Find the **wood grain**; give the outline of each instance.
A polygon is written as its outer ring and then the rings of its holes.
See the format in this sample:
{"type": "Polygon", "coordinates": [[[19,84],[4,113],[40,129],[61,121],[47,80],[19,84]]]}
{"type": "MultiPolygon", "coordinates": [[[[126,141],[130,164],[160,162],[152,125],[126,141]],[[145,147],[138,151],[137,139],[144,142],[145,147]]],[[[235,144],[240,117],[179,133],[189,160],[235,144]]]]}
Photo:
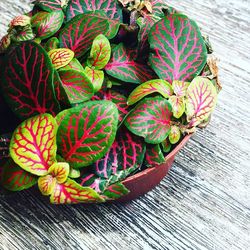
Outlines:
{"type": "MultiPolygon", "coordinates": [[[[209,34],[217,55],[220,59],[220,77],[223,84],[223,90],[220,95],[218,105],[211,123],[207,129],[197,133],[177,157],[169,176],[154,190],[141,198],[126,204],[115,205],[83,206],[52,206],[46,203],[46,199],[36,198],[36,191],[14,194],[0,194],[0,249],[102,249],[174,249],[211,249],[219,250],[250,249],[250,135],[249,131],[250,117],[249,113],[250,107],[250,8],[249,0],[206,0],[180,1],[175,0],[167,2],[198,21],[204,33],[209,34]]],[[[29,10],[28,0],[0,1],[0,36],[4,35],[9,20],[16,15],[29,10]]]]}

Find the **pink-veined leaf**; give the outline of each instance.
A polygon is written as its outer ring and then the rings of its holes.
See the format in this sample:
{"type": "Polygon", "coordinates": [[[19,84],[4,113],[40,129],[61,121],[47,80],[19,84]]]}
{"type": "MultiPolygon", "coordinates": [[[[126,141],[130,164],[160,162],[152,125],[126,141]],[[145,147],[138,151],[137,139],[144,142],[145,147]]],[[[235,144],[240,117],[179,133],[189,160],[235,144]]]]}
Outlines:
{"type": "Polygon", "coordinates": [[[67,9],[66,10],[66,16],[68,21],[77,15],[91,11],[96,11],[100,10],[105,12],[108,17],[112,20],[122,20],[122,9],[118,2],[114,0],[71,0],[68,5],[67,9]]]}
{"type": "Polygon", "coordinates": [[[89,67],[86,67],[84,71],[92,83],[92,84],[94,88],[94,92],[98,92],[102,87],[104,80],[104,72],[101,70],[94,69],[89,67]]]}
{"type": "Polygon", "coordinates": [[[59,45],[59,41],[57,37],[53,37],[51,38],[45,43],[44,48],[48,53],[49,51],[54,49],[58,49],[59,45]]]}
{"type": "Polygon", "coordinates": [[[2,38],[0,41],[0,53],[7,49],[10,45],[11,43],[11,38],[9,34],[8,34],[3,37],[2,38]]]}
{"type": "Polygon", "coordinates": [[[173,93],[172,87],[171,86],[167,81],[159,79],[155,79],[157,80],[151,80],[140,85],[134,90],[132,92],[129,96],[127,101],[128,105],[132,105],[144,98],[144,97],[153,93],[160,93],[163,97],[167,98],[171,96],[173,93]]]}
{"type": "Polygon", "coordinates": [[[32,29],[29,25],[24,27],[23,27],[20,29],[14,29],[10,31],[11,39],[15,42],[19,42],[31,40],[35,38],[35,34],[34,34],[32,29]]]}
{"type": "Polygon", "coordinates": [[[94,38],[100,34],[106,34],[109,29],[109,25],[108,21],[97,17],[86,14],[80,14],[67,23],[61,31],[59,36],[60,46],[66,48],[68,48],[75,52],[75,56],[78,58],[84,55],[91,47],[94,38]]]}
{"type": "Polygon", "coordinates": [[[166,162],[164,155],[161,149],[159,144],[152,146],[148,146],[146,150],[145,159],[145,160],[144,164],[148,167],[154,167],[158,165],[160,165],[166,162]]]}
{"type": "Polygon", "coordinates": [[[95,69],[102,69],[106,66],[110,59],[111,53],[111,47],[109,41],[104,35],[100,34],[94,40],[91,48],[90,55],[88,59],[88,65],[89,65],[95,69]]]}
{"type": "Polygon", "coordinates": [[[84,69],[81,63],[75,58],[73,58],[69,63],[69,64],[59,70],[71,70],[82,71],[83,73],[84,69]]]}
{"type": "Polygon", "coordinates": [[[177,126],[171,126],[171,128],[169,136],[169,140],[171,144],[175,144],[178,143],[181,137],[181,132],[179,127],[177,126]]]}
{"type": "Polygon", "coordinates": [[[92,97],[92,100],[107,100],[111,101],[116,104],[117,107],[119,112],[119,121],[121,122],[128,113],[129,111],[129,107],[127,104],[127,97],[118,92],[114,90],[108,89],[104,90],[102,90],[98,92],[95,96],[92,97]]]}
{"type": "Polygon", "coordinates": [[[95,173],[99,176],[104,178],[108,178],[112,175],[117,175],[118,171],[130,169],[139,169],[141,166],[143,161],[146,148],[144,143],[142,139],[136,136],[125,130],[119,133],[116,139],[108,152],[103,158],[94,163],[95,169],[95,173]]]}
{"type": "Polygon", "coordinates": [[[10,22],[9,27],[12,28],[16,26],[26,26],[30,24],[30,22],[31,18],[29,16],[23,15],[21,15],[16,17],[10,22]]]}
{"type": "Polygon", "coordinates": [[[191,83],[188,88],[187,90],[186,103],[186,109],[187,119],[190,123],[190,126],[196,126],[208,118],[211,114],[216,104],[217,100],[217,92],[215,87],[211,81],[206,78],[200,77],[196,77],[191,83]]]}
{"type": "Polygon", "coordinates": [[[58,150],[60,155],[73,167],[78,168],[91,165],[106,154],[114,141],[118,122],[118,111],[115,104],[109,101],[91,101],[70,109],[66,112],[60,122],[57,136],[58,150]]]}
{"type": "Polygon", "coordinates": [[[169,103],[171,104],[172,108],[173,116],[178,119],[184,114],[185,110],[185,98],[181,96],[182,97],[176,96],[172,96],[170,97],[169,98],[169,103]]]}
{"type": "Polygon", "coordinates": [[[50,113],[54,115],[61,110],[54,93],[53,78],[54,70],[51,61],[46,52],[41,46],[33,42],[24,42],[16,47],[15,47],[7,54],[5,64],[5,70],[2,79],[2,84],[3,92],[11,108],[20,118],[24,119],[40,113],[50,113]]]}
{"type": "Polygon", "coordinates": [[[67,179],[69,175],[70,169],[70,167],[68,163],[64,162],[56,162],[49,168],[48,173],[54,177],[59,184],[64,183],[67,179]]]}
{"type": "Polygon", "coordinates": [[[64,13],[61,11],[57,11],[49,13],[47,12],[38,12],[31,20],[32,27],[35,29],[36,35],[38,37],[41,39],[45,39],[50,37],[56,33],[61,27],[63,23],[64,19],[64,13]]]}
{"type": "Polygon", "coordinates": [[[36,2],[35,0],[35,5],[42,9],[42,10],[50,12],[58,11],[63,10],[61,9],[67,6],[67,0],[37,0],[36,2]]]}
{"type": "Polygon", "coordinates": [[[55,178],[51,175],[47,175],[45,176],[39,177],[38,182],[38,187],[40,191],[43,195],[48,196],[52,194],[53,190],[54,190],[57,183],[56,178],[55,178]]]}
{"type": "Polygon", "coordinates": [[[149,36],[149,40],[151,52],[149,58],[149,62],[151,66],[160,78],[169,81],[171,84],[173,80],[190,81],[195,77],[200,74],[206,63],[207,55],[206,45],[205,44],[200,31],[196,23],[184,15],[180,14],[173,14],[165,17],[155,24],[151,29],[149,36]]]}
{"type": "Polygon", "coordinates": [[[10,159],[4,164],[3,169],[3,171],[1,177],[1,183],[3,187],[11,191],[19,191],[30,188],[30,187],[34,186],[37,182],[37,177],[27,172],[21,168],[11,159],[10,159]]]}
{"type": "Polygon", "coordinates": [[[158,144],[165,140],[169,134],[170,130],[170,123],[172,115],[170,103],[165,99],[161,97],[155,97],[153,98],[148,98],[143,100],[130,112],[126,118],[124,123],[129,130],[133,133],[144,138],[147,143],[158,144]]]}
{"type": "Polygon", "coordinates": [[[106,201],[109,200],[114,200],[118,199],[127,194],[130,192],[123,184],[118,182],[118,183],[113,184],[108,187],[102,194],[102,196],[106,201]]]}
{"type": "Polygon", "coordinates": [[[175,94],[177,95],[175,96],[182,97],[186,96],[186,92],[188,87],[190,83],[189,82],[185,82],[176,80],[174,80],[172,84],[173,89],[175,94]]]}
{"type": "Polygon", "coordinates": [[[74,181],[70,179],[66,179],[68,180],[62,184],[57,183],[50,197],[50,202],[54,204],[67,204],[88,203],[96,203],[103,202],[104,200],[96,191],[91,188],[87,187],[83,187],[74,181]]]}
{"type": "Polygon", "coordinates": [[[71,104],[80,103],[92,99],[90,98],[94,95],[94,91],[93,86],[90,80],[87,75],[83,72],[72,70],[62,70],[58,72],[60,73],[59,74],[63,84],[63,86],[67,94],[71,104]]]}
{"type": "Polygon", "coordinates": [[[113,77],[123,81],[126,82],[137,83],[137,84],[145,82],[152,79],[156,78],[156,77],[154,73],[149,67],[149,66],[140,62],[135,61],[136,57],[134,50],[128,49],[126,49],[122,43],[118,44],[114,49],[112,49],[113,54],[110,61],[106,66],[105,69],[107,74],[113,77]]]}
{"type": "Polygon", "coordinates": [[[48,54],[52,62],[52,63],[56,70],[57,69],[64,67],[69,64],[74,57],[74,52],[69,49],[63,48],[61,49],[54,49],[49,51],[48,54]]]}
{"type": "Polygon", "coordinates": [[[55,162],[56,158],[56,140],[57,124],[55,119],[49,114],[43,114],[41,115],[35,116],[26,120],[19,125],[14,132],[10,144],[10,154],[15,163],[28,172],[38,176],[42,176],[47,174],[50,166],[55,162]]]}

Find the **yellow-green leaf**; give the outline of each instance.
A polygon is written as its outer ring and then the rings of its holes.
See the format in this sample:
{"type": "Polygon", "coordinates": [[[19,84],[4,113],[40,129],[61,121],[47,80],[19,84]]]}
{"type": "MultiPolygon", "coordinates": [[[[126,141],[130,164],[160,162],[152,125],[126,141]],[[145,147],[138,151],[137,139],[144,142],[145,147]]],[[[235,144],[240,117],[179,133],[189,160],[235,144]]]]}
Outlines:
{"type": "Polygon", "coordinates": [[[63,67],[69,64],[70,62],[74,57],[74,52],[72,50],[64,48],[60,49],[54,49],[49,51],[48,54],[51,59],[52,63],[56,69],[62,68],[63,67]]]}

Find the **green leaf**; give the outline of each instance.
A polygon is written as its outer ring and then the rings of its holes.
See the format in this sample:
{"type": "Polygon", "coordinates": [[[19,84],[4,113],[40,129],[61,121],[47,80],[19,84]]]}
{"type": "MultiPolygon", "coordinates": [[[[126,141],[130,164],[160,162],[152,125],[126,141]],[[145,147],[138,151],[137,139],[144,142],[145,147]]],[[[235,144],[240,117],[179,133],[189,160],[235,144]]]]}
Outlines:
{"type": "Polygon", "coordinates": [[[117,129],[118,121],[118,111],[115,104],[109,101],[91,101],[70,109],[66,111],[61,119],[57,136],[58,150],[60,155],[73,167],[78,168],[90,165],[105,155],[114,141],[117,129]]]}
{"type": "Polygon", "coordinates": [[[144,98],[144,97],[153,93],[160,93],[163,97],[167,98],[171,96],[173,93],[173,91],[171,85],[166,81],[159,79],[155,79],[157,80],[151,80],[142,84],[135,89],[130,95],[128,99],[128,105],[132,105],[137,102],[144,98]]]}
{"type": "Polygon", "coordinates": [[[181,132],[179,127],[177,126],[171,126],[171,128],[169,136],[169,140],[171,144],[175,144],[178,143],[181,137],[181,132]]]}
{"type": "Polygon", "coordinates": [[[31,27],[30,26],[26,26],[18,29],[15,29],[11,30],[10,34],[11,38],[11,40],[15,42],[19,42],[31,40],[35,38],[35,36],[31,27]]]}
{"type": "Polygon", "coordinates": [[[177,95],[175,96],[182,97],[186,96],[186,92],[188,87],[190,84],[189,82],[178,81],[176,80],[174,81],[173,81],[172,85],[174,92],[177,95]]]}
{"type": "Polygon", "coordinates": [[[17,127],[13,134],[10,144],[10,154],[12,158],[15,162],[17,164],[26,171],[38,176],[42,176],[47,174],[49,168],[56,160],[56,140],[57,124],[55,119],[51,115],[47,114],[39,115],[26,120],[17,127]]]}
{"type": "Polygon", "coordinates": [[[87,67],[85,68],[85,72],[88,77],[92,83],[92,84],[94,88],[94,92],[98,92],[102,87],[104,80],[104,72],[102,70],[98,70],[87,67]]]}
{"type": "Polygon", "coordinates": [[[161,149],[159,144],[155,145],[148,145],[147,148],[145,156],[145,160],[144,164],[148,167],[154,167],[158,165],[160,165],[166,162],[164,155],[161,149]]]}
{"type": "Polygon", "coordinates": [[[33,18],[32,16],[31,22],[32,26],[35,30],[36,34],[36,36],[42,39],[45,39],[50,37],[56,33],[61,27],[63,23],[64,19],[64,13],[61,11],[57,11],[49,13],[47,12],[38,12],[33,18]]]}
{"type": "Polygon", "coordinates": [[[1,183],[3,187],[11,191],[21,191],[25,189],[27,189],[33,186],[37,183],[37,177],[27,172],[21,168],[11,159],[10,159],[4,164],[3,169],[1,183]]]}
{"type": "Polygon", "coordinates": [[[83,72],[84,70],[84,69],[81,63],[75,58],[73,58],[69,63],[69,64],[64,67],[60,69],[59,70],[59,71],[64,70],[73,70],[83,72]]]}
{"type": "Polygon", "coordinates": [[[104,35],[100,34],[94,40],[91,48],[90,55],[88,59],[88,65],[92,66],[95,69],[103,69],[109,61],[111,56],[111,47],[109,41],[104,35]]]}
{"type": "Polygon", "coordinates": [[[118,182],[118,183],[113,184],[111,185],[102,193],[102,197],[106,200],[114,200],[118,199],[127,194],[130,192],[123,184],[118,182]]]}
{"type": "Polygon", "coordinates": [[[54,49],[58,49],[59,45],[59,41],[57,37],[53,37],[51,38],[45,43],[44,48],[48,53],[49,51],[54,49]]]}
{"type": "Polygon", "coordinates": [[[156,97],[152,98],[148,98],[143,100],[130,112],[126,118],[124,123],[129,130],[133,133],[139,136],[144,137],[146,142],[153,144],[158,144],[165,140],[169,134],[170,130],[170,123],[172,114],[171,110],[171,106],[169,102],[161,97],[156,97]]]}
{"type": "Polygon", "coordinates": [[[175,96],[171,96],[169,99],[169,103],[171,104],[172,108],[173,116],[178,119],[184,114],[185,110],[185,98],[183,97],[175,96]]]}

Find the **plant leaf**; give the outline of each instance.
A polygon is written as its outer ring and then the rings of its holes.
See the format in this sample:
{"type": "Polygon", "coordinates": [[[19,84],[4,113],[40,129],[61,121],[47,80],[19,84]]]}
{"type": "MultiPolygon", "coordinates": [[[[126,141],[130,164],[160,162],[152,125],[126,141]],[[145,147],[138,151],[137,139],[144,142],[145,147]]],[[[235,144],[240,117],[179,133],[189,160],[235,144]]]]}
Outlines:
{"type": "Polygon", "coordinates": [[[5,64],[5,70],[2,79],[2,84],[3,92],[11,108],[20,118],[25,119],[34,115],[47,112],[54,115],[60,111],[60,107],[57,101],[54,93],[53,78],[54,69],[46,52],[41,46],[33,42],[22,42],[19,46],[15,47],[7,54],[5,64]]]}
{"type": "Polygon", "coordinates": [[[178,143],[181,137],[181,132],[178,126],[171,126],[171,128],[169,136],[169,140],[171,144],[175,144],[178,143]]]}
{"type": "Polygon", "coordinates": [[[128,105],[132,105],[137,102],[144,98],[144,97],[153,93],[160,93],[163,97],[168,98],[173,94],[173,91],[171,85],[166,81],[159,79],[155,79],[157,80],[152,80],[144,83],[138,86],[130,95],[128,99],[128,105]]]}
{"type": "Polygon", "coordinates": [[[142,83],[155,78],[155,74],[153,72],[147,65],[140,62],[136,62],[135,60],[136,56],[133,50],[126,49],[122,43],[121,43],[115,47],[112,51],[113,53],[112,57],[110,61],[106,66],[105,69],[107,74],[125,82],[138,83],[136,84],[142,83]]]}
{"type": "Polygon", "coordinates": [[[10,31],[11,39],[15,42],[19,42],[31,40],[35,38],[35,36],[31,27],[30,26],[26,26],[19,29],[14,29],[10,31]]]}
{"type": "Polygon", "coordinates": [[[51,12],[54,11],[58,11],[62,10],[62,8],[66,6],[67,0],[37,0],[35,3],[35,5],[45,11],[51,12]]]}
{"type": "Polygon", "coordinates": [[[73,167],[77,168],[90,165],[105,155],[114,141],[117,128],[118,118],[118,112],[115,104],[109,101],[90,101],[68,110],[62,119],[59,127],[57,136],[58,150],[61,156],[73,167]]]}
{"type": "Polygon", "coordinates": [[[209,117],[213,110],[216,104],[217,100],[217,92],[215,87],[211,81],[206,78],[200,77],[196,77],[191,83],[188,88],[187,90],[186,109],[187,119],[190,123],[190,126],[196,126],[209,117]]]}
{"type": "Polygon", "coordinates": [[[15,26],[19,26],[23,27],[26,26],[30,24],[31,18],[28,16],[24,15],[20,15],[18,16],[13,19],[12,20],[9,25],[10,28],[17,27],[15,26]]]}
{"type": "Polygon", "coordinates": [[[13,134],[10,144],[10,154],[15,163],[25,170],[35,175],[42,176],[47,174],[50,166],[55,162],[56,158],[56,138],[57,124],[55,119],[49,114],[44,114],[42,115],[35,116],[25,121],[17,127],[13,134]]]}
{"type": "Polygon", "coordinates": [[[84,55],[91,47],[93,41],[96,36],[100,34],[106,34],[109,29],[109,25],[108,21],[97,17],[86,14],[80,14],[72,19],[71,21],[67,23],[61,31],[59,36],[60,46],[63,47],[68,48],[75,52],[75,56],[78,58],[84,55]]]}
{"type": "Polygon", "coordinates": [[[56,183],[56,178],[55,178],[51,175],[47,175],[45,176],[39,177],[38,182],[38,186],[40,191],[43,195],[48,196],[52,194],[54,189],[55,189],[57,182],[56,183]]]}
{"type": "Polygon", "coordinates": [[[69,64],[74,57],[74,52],[69,49],[62,48],[64,49],[54,49],[49,51],[48,54],[52,62],[52,63],[56,70],[57,69],[64,67],[69,64]]]}
{"type": "Polygon", "coordinates": [[[64,183],[67,179],[69,175],[70,169],[70,167],[68,163],[64,162],[56,162],[49,168],[48,173],[54,177],[59,184],[64,183]]]}
{"type": "Polygon", "coordinates": [[[170,121],[172,114],[171,110],[171,106],[167,100],[160,97],[156,97],[152,98],[148,98],[142,101],[130,112],[126,118],[124,123],[129,130],[133,133],[139,136],[144,137],[146,142],[153,144],[158,144],[165,140],[169,134],[170,130],[170,121]]]}
{"type": "Polygon", "coordinates": [[[48,53],[49,51],[54,49],[58,49],[59,45],[59,41],[57,37],[53,37],[51,38],[45,43],[44,48],[48,53]]]}
{"type": "Polygon", "coordinates": [[[118,183],[113,184],[111,185],[103,192],[102,197],[106,200],[114,200],[118,199],[127,194],[130,192],[123,184],[118,182],[118,183]]]}
{"type": "Polygon", "coordinates": [[[59,70],[73,70],[80,71],[84,71],[84,69],[80,62],[75,58],[73,58],[69,63],[69,64],[59,70]]]}
{"type": "Polygon", "coordinates": [[[103,202],[104,200],[97,192],[92,189],[88,187],[83,187],[74,181],[70,179],[68,179],[65,183],[61,184],[56,184],[56,185],[53,192],[50,197],[50,202],[54,204],[69,204],[84,203],[103,202]]]}
{"type": "Polygon", "coordinates": [[[104,11],[109,18],[115,20],[122,20],[122,9],[117,2],[118,1],[110,0],[71,0],[67,8],[66,12],[67,20],[71,20],[74,16],[91,11],[101,10],[104,11]]]}
{"type": "Polygon", "coordinates": [[[95,173],[99,176],[104,178],[108,178],[112,175],[116,175],[118,171],[125,170],[133,168],[133,170],[138,169],[141,167],[143,161],[146,148],[144,143],[141,139],[136,136],[125,130],[120,132],[117,137],[115,141],[112,145],[109,151],[103,158],[94,163],[95,169],[95,173]]]}
{"type": "Polygon", "coordinates": [[[184,114],[185,110],[185,101],[184,97],[175,96],[171,96],[169,99],[169,103],[171,104],[172,108],[173,116],[178,119],[184,114]]]}
{"type": "Polygon", "coordinates": [[[64,19],[64,13],[61,11],[55,11],[50,13],[46,12],[38,12],[31,20],[32,27],[34,28],[36,32],[36,36],[40,38],[41,39],[45,39],[50,37],[56,33],[61,27],[63,23],[64,19]]]}
{"type": "Polygon", "coordinates": [[[87,67],[86,67],[84,72],[85,72],[88,77],[92,83],[92,84],[94,88],[94,92],[98,92],[102,87],[102,85],[104,81],[104,72],[102,70],[98,70],[87,67]]]}
{"type": "Polygon", "coordinates": [[[62,70],[58,72],[62,81],[63,85],[63,86],[67,94],[71,104],[78,103],[80,103],[91,99],[91,98],[94,94],[93,86],[90,80],[87,75],[83,72],[72,70],[62,70]]]}
{"type": "Polygon", "coordinates": [[[158,165],[160,165],[166,162],[164,155],[161,149],[159,144],[152,146],[151,145],[147,147],[147,148],[145,156],[145,160],[144,164],[148,167],[154,167],[158,165]]]}
{"type": "Polygon", "coordinates": [[[37,183],[37,177],[27,172],[21,168],[11,159],[10,159],[4,164],[3,169],[1,183],[3,187],[11,191],[23,191],[21,190],[27,189],[31,187],[37,183]]]}
{"type": "Polygon", "coordinates": [[[151,66],[160,78],[169,81],[171,84],[173,80],[190,81],[196,76],[200,74],[206,63],[207,55],[207,50],[200,31],[196,23],[184,15],[180,14],[173,14],[165,17],[155,24],[151,29],[149,36],[149,40],[151,52],[150,55],[149,62],[151,66]]]}
{"type": "Polygon", "coordinates": [[[174,80],[172,84],[173,89],[175,94],[177,95],[175,96],[182,97],[186,96],[186,92],[188,87],[190,83],[189,82],[185,82],[176,80],[174,80]]]}
{"type": "Polygon", "coordinates": [[[111,53],[111,47],[109,41],[104,35],[100,34],[94,40],[91,48],[90,55],[88,59],[88,65],[92,66],[95,69],[102,69],[106,66],[110,59],[111,53]]]}

